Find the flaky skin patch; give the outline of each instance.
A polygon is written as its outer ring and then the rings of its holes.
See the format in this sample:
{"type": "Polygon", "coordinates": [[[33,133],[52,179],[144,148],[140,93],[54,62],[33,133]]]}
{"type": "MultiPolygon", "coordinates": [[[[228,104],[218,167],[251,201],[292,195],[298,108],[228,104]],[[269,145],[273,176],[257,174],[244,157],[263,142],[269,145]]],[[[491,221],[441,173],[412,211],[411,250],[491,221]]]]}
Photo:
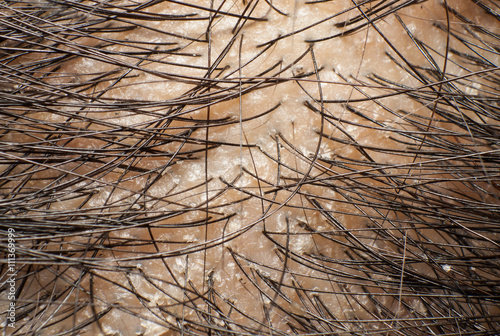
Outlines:
{"type": "Polygon", "coordinates": [[[96,1],[38,0],[0,2],[0,220],[2,267],[0,274],[0,302],[3,331],[8,335],[409,335],[493,335],[500,330],[499,300],[500,211],[499,8],[495,1],[380,0],[366,1],[96,1]],[[15,300],[10,296],[9,278],[15,273],[15,300]],[[9,324],[9,306],[15,302],[15,323],[9,324]],[[11,258],[9,237],[15,239],[14,265],[11,258]]]}

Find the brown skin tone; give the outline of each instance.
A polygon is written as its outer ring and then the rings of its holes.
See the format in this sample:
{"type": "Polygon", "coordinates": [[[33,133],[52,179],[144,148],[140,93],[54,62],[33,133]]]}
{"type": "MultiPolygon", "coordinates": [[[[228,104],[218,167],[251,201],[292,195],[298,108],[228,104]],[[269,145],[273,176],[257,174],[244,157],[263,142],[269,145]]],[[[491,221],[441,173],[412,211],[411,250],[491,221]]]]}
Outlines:
{"type": "Polygon", "coordinates": [[[492,1],[397,1],[303,3],[299,2],[177,3],[33,3],[2,4],[0,55],[1,125],[0,162],[2,253],[2,311],[9,306],[8,229],[15,230],[16,326],[3,328],[8,335],[118,334],[128,335],[309,334],[356,332],[366,335],[492,334],[499,329],[499,188],[498,31],[498,7],[492,1]]]}

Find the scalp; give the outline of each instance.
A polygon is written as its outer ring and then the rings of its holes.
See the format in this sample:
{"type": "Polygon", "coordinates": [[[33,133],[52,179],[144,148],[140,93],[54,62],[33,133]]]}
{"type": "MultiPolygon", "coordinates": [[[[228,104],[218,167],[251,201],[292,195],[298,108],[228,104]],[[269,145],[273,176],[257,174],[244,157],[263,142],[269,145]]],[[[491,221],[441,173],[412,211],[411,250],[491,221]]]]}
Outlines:
{"type": "MultiPolygon", "coordinates": [[[[0,6],[0,89],[2,93],[0,147],[0,227],[6,235],[10,227],[16,230],[16,328],[5,326],[6,334],[98,334],[143,335],[343,334],[386,335],[457,334],[493,335],[499,328],[498,293],[499,203],[498,5],[491,1],[397,1],[354,2],[240,1],[71,2],[67,1],[5,2],[0,6]]],[[[8,307],[7,267],[2,268],[2,308],[8,307]]],[[[7,261],[7,237],[0,245],[7,261]]]]}

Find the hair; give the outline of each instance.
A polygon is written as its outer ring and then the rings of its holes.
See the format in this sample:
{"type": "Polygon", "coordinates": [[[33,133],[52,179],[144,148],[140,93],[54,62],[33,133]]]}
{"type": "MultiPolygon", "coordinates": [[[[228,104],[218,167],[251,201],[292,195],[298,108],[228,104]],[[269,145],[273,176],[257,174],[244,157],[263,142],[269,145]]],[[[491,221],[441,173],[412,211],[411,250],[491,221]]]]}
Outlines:
{"type": "Polygon", "coordinates": [[[21,335],[348,335],[495,335],[500,329],[500,112],[499,108],[500,6],[492,0],[460,0],[244,1],[4,0],[0,4],[0,220],[2,261],[0,291],[4,334],[21,335]]]}

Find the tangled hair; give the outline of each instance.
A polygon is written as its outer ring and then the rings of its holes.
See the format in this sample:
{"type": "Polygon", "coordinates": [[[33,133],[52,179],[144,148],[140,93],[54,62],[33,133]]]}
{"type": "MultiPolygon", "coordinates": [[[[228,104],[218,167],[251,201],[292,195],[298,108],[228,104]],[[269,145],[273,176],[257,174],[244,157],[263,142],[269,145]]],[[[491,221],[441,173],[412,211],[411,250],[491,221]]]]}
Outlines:
{"type": "Polygon", "coordinates": [[[1,245],[0,300],[3,334],[20,335],[496,335],[500,329],[500,74],[500,5],[494,0],[353,0],[349,1],[195,0],[1,0],[0,5],[0,217],[1,245]],[[15,306],[15,323],[9,323],[11,306],[15,306]]]}

